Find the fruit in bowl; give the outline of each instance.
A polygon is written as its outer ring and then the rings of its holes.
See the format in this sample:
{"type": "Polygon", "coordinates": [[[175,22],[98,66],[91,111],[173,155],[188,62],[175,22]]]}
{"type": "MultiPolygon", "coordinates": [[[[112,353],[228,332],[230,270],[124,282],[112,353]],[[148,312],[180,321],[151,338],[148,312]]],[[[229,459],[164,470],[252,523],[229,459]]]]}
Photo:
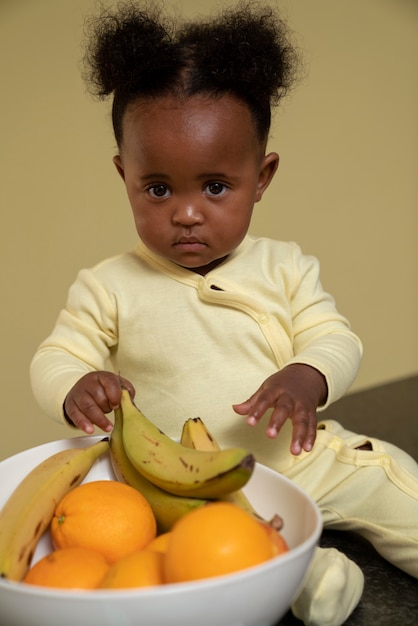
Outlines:
{"type": "MultiPolygon", "coordinates": [[[[190,555],[183,561],[196,571],[179,574],[176,567],[164,565],[164,581],[159,580],[159,568],[169,553],[172,540],[173,562],[179,562],[179,557],[211,537],[210,528],[216,522],[208,520],[210,506],[202,504],[183,516],[175,526],[173,521],[169,530],[159,528],[159,538],[147,540],[160,544],[158,557],[143,554],[133,567],[155,572],[154,583],[144,587],[124,588],[123,572],[132,572],[133,565],[122,564],[122,559],[114,565],[119,567],[119,582],[112,582],[94,589],[60,589],[33,585],[3,577],[0,581],[0,622],[12,626],[51,626],[59,623],[64,626],[77,623],[81,626],[99,623],[118,626],[123,623],[129,625],[166,626],[212,626],[215,622],[227,626],[265,626],[275,624],[284,614],[297,594],[321,532],[321,518],[315,503],[295,484],[264,466],[255,464],[243,486],[234,491],[239,501],[269,521],[279,512],[285,525],[278,535],[282,542],[273,552],[249,564],[235,560],[235,571],[222,570],[219,562],[212,574],[200,566],[214,556],[215,546],[209,544],[196,560],[190,555]],[[200,528],[195,546],[189,547],[186,538],[197,534],[187,532],[187,524],[200,528]],[[167,582],[169,569],[173,577],[167,582]],[[182,530],[182,524],[186,524],[186,531],[182,530]],[[177,541],[172,539],[177,532],[177,541]]],[[[36,466],[57,453],[69,449],[78,451],[96,445],[102,438],[85,436],[53,442],[21,453],[0,463],[0,509],[19,484],[36,466]]],[[[120,480],[120,464],[115,466],[111,445],[92,464],[82,483],[120,480]]],[[[37,542],[31,565],[35,565],[54,550],[49,529],[37,542]]],[[[219,503],[221,525],[239,528],[231,517],[230,507],[239,508],[233,497],[225,495],[226,502],[219,503]]],[[[262,553],[264,545],[273,545],[269,537],[271,526],[252,517],[252,521],[261,532],[256,549],[262,553]]],[[[238,531],[234,534],[242,541],[248,534],[238,531]]],[[[203,489],[195,499],[204,501],[206,496],[203,489]]],[[[190,446],[190,442],[182,435],[181,445],[190,446]]],[[[190,493],[175,497],[190,498],[190,493]]],[[[74,486],[72,493],[81,487],[74,486]]]]}

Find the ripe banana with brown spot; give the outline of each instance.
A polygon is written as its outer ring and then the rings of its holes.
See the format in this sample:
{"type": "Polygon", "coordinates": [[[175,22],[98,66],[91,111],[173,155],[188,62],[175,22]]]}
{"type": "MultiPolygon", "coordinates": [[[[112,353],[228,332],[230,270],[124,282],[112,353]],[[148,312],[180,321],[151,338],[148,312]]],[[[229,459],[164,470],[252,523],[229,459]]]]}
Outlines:
{"type": "MultiPolygon", "coordinates": [[[[185,421],[183,425],[180,441],[183,445],[196,449],[205,450],[220,450],[221,448],[213,435],[209,430],[203,420],[199,417],[195,418],[190,418],[185,421]]],[[[268,522],[258,513],[243,491],[240,489],[223,497],[222,499],[236,504],[254,516],[261,521],[264,521],[273,527],[277,531],[282,528],[282,520],[280,516],[276,515],[268,522]]]]}
{"type": "Polygon", "coordinates": [[[39,539],[48,527],[52,518],[57,504],[67,492],[82,482],[90,470],[95,461],[109,449],[109,442],[107,438],[84,448],[70,448],[56,453],[44,460],[26,475],[7,500],[0,513],[0,577],[15,581],[21,581],[30,567],[33,555],[39,539]]]}
{"type": "Polygon", "coordinates": [[[146,498],[152,509],[157,522],[158,533],[168,532],[177,520],[187,513],[206,504],[209,500],[174,495],[162,490],[146,479],[131,463],[125,451],[122,434],[123,426],[123,414],[121,408],[116,408],[115,413],[114,427],[110,437],[110,457],[112,468],[117,479],[128,484],[136,489],[146,498]]]}
{"type": "Polygon", "coordinates": [[[213,451],[203,451],[189,448],[167,436],[134,405],[127,390],[123,389],[120,404],[123,416],[123,425],[122,434],[125,451],[133,466],[152,483],[164,490],[176,495],[201,498],[218,498],[243,487],[251,476],[255,466],[254,455],[242,448],[235,448],[213,451]]]}

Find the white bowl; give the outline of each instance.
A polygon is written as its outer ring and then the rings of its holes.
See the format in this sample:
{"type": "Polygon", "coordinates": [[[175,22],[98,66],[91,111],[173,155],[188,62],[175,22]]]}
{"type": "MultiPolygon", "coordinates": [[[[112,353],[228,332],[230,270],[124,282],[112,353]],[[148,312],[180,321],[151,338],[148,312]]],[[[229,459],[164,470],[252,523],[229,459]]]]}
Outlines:
{"type": "MultiPolygon", "coordinates": [[[[97,624],[110,626],[273,626],[286,613],[299,590],[322,529],[320,512],[312,499],[294,483],[264,466],[257,464],[254,473],[244,491],[261,514],[268,518],[277,513],[284,518],[283,535],[291,550],[265,563],[237,573],[201,581],[134,590],[67,591],[43,588],[0,579],[0,624],[8,626],[90,626],[97,624]]],[[[51,454],[68,447],[81,447],[100,439],[96,436],[83,436],[45,444],[20,453],[0,463],[0,508],[23,477],[36,465],[51,454]]],[[[104,455],[95,464],[85,480],[114,479],[108,455],[104,455]]],[[[49,533],[40,539],[33,563],[51,549],[49,533]]]]}

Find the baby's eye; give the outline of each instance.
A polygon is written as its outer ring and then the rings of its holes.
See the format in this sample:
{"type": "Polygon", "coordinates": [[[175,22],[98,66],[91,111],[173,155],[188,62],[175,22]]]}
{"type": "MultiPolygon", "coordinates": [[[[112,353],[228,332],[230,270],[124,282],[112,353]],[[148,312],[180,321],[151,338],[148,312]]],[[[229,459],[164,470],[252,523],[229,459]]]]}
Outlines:
{"type": "Polygon", "coordinates": [[[157,198],[164,198],[169,196],[170,195],[170,191],[168,187],[166,185],[162,184],[155,184],[157,185],[152,185],[147,188],[148,192],[152,197],[157,198]]]}
{"type": "Polygon", "coordinates": [[[205,189],[206,193],[210,195],[217,196],[222,195],[227,189],[226,185],[220,182],[210,182],[212,183],[208,183],[205,189]]]}

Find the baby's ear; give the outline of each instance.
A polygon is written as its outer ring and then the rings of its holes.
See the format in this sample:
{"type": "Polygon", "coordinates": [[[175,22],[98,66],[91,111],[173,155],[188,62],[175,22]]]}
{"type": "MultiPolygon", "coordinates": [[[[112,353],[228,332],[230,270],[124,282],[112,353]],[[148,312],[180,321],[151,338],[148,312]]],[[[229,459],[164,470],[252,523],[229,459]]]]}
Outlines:
{"type": "Polygon", "coordinates": [[[125,179],[124,170],[121,158],[119,154],[118,154],[113,157],[113,162],[119,174],[124,181],[125,179]]]}
{"type": "Polygon", "coordinates": [[[259,172],[259,176],[255,201],[257,202],[261,200],[264,192],[268,187],[276,172],[279,164],[279,155],[275,151],[264,156],[261,164],[259,172]]]}

